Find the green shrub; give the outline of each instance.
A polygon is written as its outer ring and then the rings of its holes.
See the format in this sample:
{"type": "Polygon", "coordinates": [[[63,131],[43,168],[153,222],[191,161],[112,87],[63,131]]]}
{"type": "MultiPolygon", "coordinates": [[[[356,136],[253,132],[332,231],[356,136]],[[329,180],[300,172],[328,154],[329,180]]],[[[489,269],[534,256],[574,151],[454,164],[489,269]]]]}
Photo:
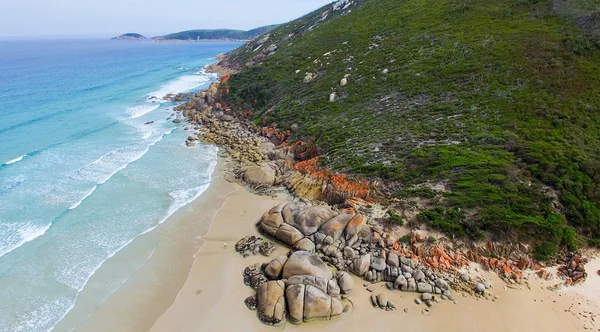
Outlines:
{"type": "Polygon", "coordinates": [[[403,226],[404,224],[404,222],[401,216],[394,210],[388,210],[387,212],[388,220],[389,222],[394,224],[396,225],[403,226]]]}

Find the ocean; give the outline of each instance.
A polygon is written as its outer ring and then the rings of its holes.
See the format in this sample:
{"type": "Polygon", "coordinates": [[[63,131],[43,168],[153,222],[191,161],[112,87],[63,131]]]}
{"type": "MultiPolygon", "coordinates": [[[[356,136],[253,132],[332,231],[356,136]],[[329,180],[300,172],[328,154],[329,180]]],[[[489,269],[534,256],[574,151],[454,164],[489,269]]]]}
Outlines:
{"type": "MultiPolygon", "coordinates": [[[[217,159],[217,148],[211,145],[185,146],[184,141],[190,133],[185,123],[172,123],[173,103],[159,100],[167,94],[199,90],[218,78],[202,69],[214,60],[214,56],[237,47],[240,43],[216,42],[181,43],[156,43],[140,41],[80,40],[42,41],[0,41],[0,299],[0,331],[49,331],[72,309],[79,294],[102,264],[142,234],[150,232],[175,212],[199,196],[208,187],[217,159]]],[[[104,283],[102,293],[106,297],[127,279],[123,278],[104,283]]]]}

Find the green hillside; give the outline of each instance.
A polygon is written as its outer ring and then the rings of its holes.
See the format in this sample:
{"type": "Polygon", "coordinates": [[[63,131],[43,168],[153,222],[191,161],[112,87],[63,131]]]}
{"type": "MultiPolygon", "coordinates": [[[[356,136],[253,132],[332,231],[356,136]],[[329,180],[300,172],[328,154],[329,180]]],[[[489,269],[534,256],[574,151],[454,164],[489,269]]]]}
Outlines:
{"type": "MultiPolygon", "coordinates": [[[[275,123],[284,130],[298,124],[292,138],[316,143],[322,157],[319,161],[335,170],[365,178],[382,180],[380,189],[384,197],[402,198],[420,196],[430,199],[433,208],[419,215],[419,220],[452,236],[479,239],[508,239],[512,241],[534,241],[539,259],[551,258],[558,248],[575,249],[578,245],[600,245],[600,52],[598,40],[600,15],[598,1],[524,0],[356,0],[347,8],[334,11],[331,4],[273,31],[264,45],[275,43],[280,47],[274,55],[241,71],[230,79],[229,101],[237,110],[253,108],[256,123],[275,123]],[[450,192],[435,192],[423,184],[448,183],[450,192]],[[303,83],[307,72],[317,75],[311,82],[303,83]],[[340,86],[340,80],[348,74],[346,86],[340,86]],[[333,91],[336,95],[334,103],[328,100],[333,91]]],[[[248,60],[259,53],[254,42],[230,54],[231,66],[243,67],[248,60]]]]}
{"type": "Polygon", "coordinates": [[[155,40],[249,40],[266,33],[277,27],[279,25],[271,25],[257,28],[248,31],[227,29],[209,29],[189,30],[158,37],[154,37],[155,40]]]}

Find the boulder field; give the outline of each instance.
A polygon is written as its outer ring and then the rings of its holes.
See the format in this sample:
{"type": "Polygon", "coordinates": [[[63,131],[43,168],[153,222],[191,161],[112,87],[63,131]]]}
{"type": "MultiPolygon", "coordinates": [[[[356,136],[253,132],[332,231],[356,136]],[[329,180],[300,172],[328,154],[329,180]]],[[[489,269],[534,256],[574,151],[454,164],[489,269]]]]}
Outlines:
{"type": "MultiPolygon", "coordinates": [[[[300,252],[314,252],[316,257],[331,264],[339,271],[348,271],[371,282],[379,282],[384,281],[390,283],[389,288],[412,292],[442,294],[451,297],[449,283],[439,274],[424,266],[416,259],[402,254],[397,243],[388,248],[382,238],[367,227],[365,217],[349,209],[338,212],[326,205],[310,206],[304,203],[281,203],[265,213],[258,224],[259,231],[300,252]]],[[[282,278],[286,278],[293,274],[279,269],[286,264],[286,256],[277,258],[267,265],[267,278],[276,279],[283,272],[282,278]]],[[[327,279],[330,275],[320,275],[327,279]]],[[[296,266],[296,262],[292,261],[292,266],[296,266]]]]}
{"type": "MultiPolygon", "coordinates": [[[[248,307],[257,310],[259,319],[265,324],[278,325],[287,320],[295,324],[317,320],[330,320],[340,317],[345,310],[344,300],[354,290],[355,284],[350,272],[371,282],[387,282],[388,289],[422,293],[423,301],[429,306],[433,305],[436,295],[445,300],[453,300],[450,290],[452,284],[465,282],[449,273],[434,272],[417,258],[404,254],[396,242],[389,248],[379,235],[366,224],[366,218],[352,209],[337,211],[326,205],[311,205],[299,202],[279,204],[265,212],[257,226],[262,233],[292,248],[288,254],[279,256],[267,263],[248,267],[244,273],[244,282],[256,290],[256,295],[245,300],[248,307]]],[[[384,293],[371,296],[374,306],[387,310],[396,310],[395,305],[388,301],[384,293]]],[[[242,239],[242,244],[249,241],[242,239]]]]}

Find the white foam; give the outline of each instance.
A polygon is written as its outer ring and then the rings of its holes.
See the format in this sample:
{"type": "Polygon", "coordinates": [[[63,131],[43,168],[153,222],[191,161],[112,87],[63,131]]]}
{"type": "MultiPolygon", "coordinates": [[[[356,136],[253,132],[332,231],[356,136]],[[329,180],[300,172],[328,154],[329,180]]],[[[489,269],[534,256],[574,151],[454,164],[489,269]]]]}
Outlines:
{"type": "Polygon", "coordinates": [[[13,164],[22,160],[24,160],[22,159],[28,155],[23,155],[19,157],[11,160],[4,163],[4,165],[8,165],[13,164]]]}
{"type": "Polygon", "coordinates": [[[26,176],[22,174],[13,177],[1,179],[0,179],[2,182],[1,189],[8,190],[9,190],[23,183],[27,180],[26,176]]]}
{"type": "Polygon", "coordinates": [[[155,110],[161,106],[159,104],[155,104],[153,105],[140,105],[128,108],[126,109],[127,114],[129,114],[131,119],[133,119],[138,118],[155,110]]]}
{"type": "Polygon", "coordinates": [[[177,211],[181,208],[187,205],[196,199],[208,188],[210,183],[208,183],[199,187],[171,192],[169,194],[173,201],[170,206],[165,217],[160,220],[159,224],[163,223],[177,211]]]}
{"type": "Polygon", "coordinates": [[[88,191],[83,197],[69,208],[69,210],[72,210],[76,208],[87,198],[97,189],[97,185],[96,185],[88,191]]]}
{"type": "MultiPolygon", "coordinates": [[[[73,308],[80,294],[94,274],[100,269],[103,264],[114,256],[120,251],[138,238],[152,231],[165,221],[179,209],[188,204],[200,196],[209,186],[212,177],[209,177],[209,182],[199,187],[183,190],[178,190],[169,194],[173,200],[167,212],[166,216],[155,225],[147,229],[138,235],[126,242],[115,250],[109,253],[107,257],[93,268],[87,275],[84,282],[80,286],[76,286],[72,283],[63,281],[64,284],[77,291],[77,295],[69,307],[57,321],[53,327],[65,317],[73,308]]],[[[216,165],[216,162],[212,162],[208,169],[211,175],[216,165]]],[[[132,275],[130,275],[120,284],[122,285],[132,275]]],[[[154,253],[155,247],[150,256],[145,260],[148,260],[154,253]]]]}
{"type": "MultiPolygon", "coordinates": [[[[47,328],[54,322],[57,311],[68,308],[70,300],[68,297],[61,297],[53,301],[42,304],[34,310],[26,313],[19,316],[15,325],[11,331],[19,332],[22,331],[30,331],[51,330],[51,328],[47,328]]],[[[2,331],[8,331],[7,329],[2,331]]]]}
{"type": "Polygon", "coordinates": [[[176,94],[188,91],[198,87],[210,81],[212,76],[205,74],[201,71],[194,75],[185,75],[173,80],[162,86],[159,90],[152,92],[148,95],[148,99],[153,99],[162,101],[164,97],[170,94],[176,94]]]}
{"type": "Polygon", "coordinates": [[[213,176],[210,176],[213,173],[217,163],[216,159],[212,159],[208,167],[207,171],[209,175],[209,181],[201,186],[189,189],[177,190],[169,193],[169,195],[173,200],[169,207],[168,211],[164,218],[159,221],[159,224],[162,224],[178,210],[183,207],[187,205],[199,197],[209,186],[213,176]]]}
{"type": "Polygon", "coordinates": [[[27,222],[25,223],[0,223],[0,238],[2,238],[2,243],[0,247],[0,257],[20,247],[26,243],[31,241],[45,234],[50,227],[52,223],[41,225],[31,222],[27,222]]]}
{"type": "Polygon", "coordinates": [[[94,182],[98,185],[104,184],[119,172],[128,167],[128,165],[142,158],[149,150],[153,146],[164,138],[164,136],[171,134],[175,127],[173,127],[162,133],[148,144],[144,146],[139,144],[136,144],[120,148],[112,151],[89,164],[76,172],[76,178],[94,182]]]}

